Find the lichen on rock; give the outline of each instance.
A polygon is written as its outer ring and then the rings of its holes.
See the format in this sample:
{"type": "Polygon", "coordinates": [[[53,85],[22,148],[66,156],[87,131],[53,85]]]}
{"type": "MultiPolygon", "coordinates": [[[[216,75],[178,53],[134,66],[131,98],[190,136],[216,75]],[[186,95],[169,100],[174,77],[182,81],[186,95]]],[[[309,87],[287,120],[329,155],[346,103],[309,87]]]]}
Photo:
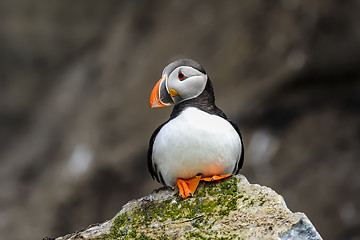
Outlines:
{"type": "Polygon", "coordinates": [[[287,207],[282,197],[269,188],[249,183],[243,175],[237,175],[220,182],[200,183],[194,197],[183,200],[178,196],[176,191],[166,188],[157,189],[150,195],[140,199],[128,202],[114,218],[102,224],[90,227],[77,233],[58,238],[56,240],[75,239],[97,239],[101,240],[114,239],[280,239],[322,239],[304,213],[292,213],[287,207]]]}

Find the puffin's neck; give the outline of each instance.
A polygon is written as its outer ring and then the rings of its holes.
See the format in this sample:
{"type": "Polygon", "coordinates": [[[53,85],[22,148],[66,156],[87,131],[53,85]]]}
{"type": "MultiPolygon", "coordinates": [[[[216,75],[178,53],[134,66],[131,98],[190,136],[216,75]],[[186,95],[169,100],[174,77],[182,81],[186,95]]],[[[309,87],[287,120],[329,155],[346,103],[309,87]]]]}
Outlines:
{"type": "Polygon", "coordinates": [[[225,114],[215,105],[215,98],[213,89],[212,84],[209,78],[208,77],[207,82],[207,83],[204,90],[198,97],[186,100],[179,103],[175,105],[172,112],[170,116],[170,120],[178,116],[182,111],[188,107],[195,107],[210,114],[212,114],[217,115],[226,119],[227,118],[225,114]]]}

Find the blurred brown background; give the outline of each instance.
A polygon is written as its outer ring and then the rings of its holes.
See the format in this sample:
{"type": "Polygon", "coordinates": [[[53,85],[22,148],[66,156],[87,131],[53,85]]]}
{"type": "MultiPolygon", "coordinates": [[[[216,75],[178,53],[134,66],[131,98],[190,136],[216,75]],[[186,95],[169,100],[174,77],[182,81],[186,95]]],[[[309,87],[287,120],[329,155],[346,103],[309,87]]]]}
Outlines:
{"type": "Polygon", "coordinates": [[[149,96],[165,65],[178,58],[187,57],[199,61],[207,71],[214,85],[217,104],[241,129],[245,143],[245,163],[241,172],[252,182],[271,187],[284,197],[290,209],[305,212],[324,239],[360,239],[360,56],[360,1],[307,1],[293,0],[271,1],[262,0],[230,1],[169,1],[65,0],[53,1],[1,0],[0,5],[0,239],[17,240],[59,236],[113,217],[128,200],[145,196],[160,185],[153,181],[147,171],[146,154],[148,141],[154,129],[168,118],[171,109],[149,109],[149,96]]]}

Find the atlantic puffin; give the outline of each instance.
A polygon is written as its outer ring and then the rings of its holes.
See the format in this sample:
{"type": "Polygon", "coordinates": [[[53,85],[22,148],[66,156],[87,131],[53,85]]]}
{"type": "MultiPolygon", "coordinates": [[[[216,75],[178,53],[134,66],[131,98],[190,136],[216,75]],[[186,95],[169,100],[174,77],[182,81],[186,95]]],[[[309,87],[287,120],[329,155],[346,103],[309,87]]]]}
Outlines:
{"type": "Polygon", "coordinates": [[[215,104],[215,99],[212,84],[207,74],[200,64],[190,59],[181,59],[171,63],[164,68],[161,78],[153,88],[150,99],[150,107],[154,108],[174,105],[170,118],[158,127],[151,136],[147,155],[148,167],[151,176],[164,185],[179,189],[179,195],[184,199],[193,195],[200,181],[217,181],[231,176],[238,173],[243,164],[244,158],[244,148],[240,132],[236,124],[228,120],[226,116],[215,104]]]}

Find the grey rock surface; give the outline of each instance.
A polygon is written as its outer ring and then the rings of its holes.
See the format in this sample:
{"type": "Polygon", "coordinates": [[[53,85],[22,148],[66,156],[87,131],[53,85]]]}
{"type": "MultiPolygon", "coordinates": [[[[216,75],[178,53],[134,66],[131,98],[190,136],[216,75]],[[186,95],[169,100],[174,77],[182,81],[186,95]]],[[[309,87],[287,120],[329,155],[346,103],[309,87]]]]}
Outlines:
{"type": "Polygon", "coordinates": [[[238,175],[218,183],[202,183],[196,192],[195,197],[183,200],[172,190],[168,188],[158,189],[148,196],[128,202],[115,217],[104,223],[88,227],[84,230],[55,239],[57,240],[96,239],[204,239],[262,239],[321,240],[321,237],[305,214],[291,212],[287,207],[283,198],[270,188],[254,184],[250,184],[243,175],[238,175]]]}
{"type": "Polygon", "coordinates": [[[286,232],[279,235],[280,240],[290,240],[288,239],[295,240],[303,240],[307,239],[308,240],[317,240],[322,239],[310,221],[306,216],[304,216],[295,224],[291,227],[291,229],[286,232]]]}

